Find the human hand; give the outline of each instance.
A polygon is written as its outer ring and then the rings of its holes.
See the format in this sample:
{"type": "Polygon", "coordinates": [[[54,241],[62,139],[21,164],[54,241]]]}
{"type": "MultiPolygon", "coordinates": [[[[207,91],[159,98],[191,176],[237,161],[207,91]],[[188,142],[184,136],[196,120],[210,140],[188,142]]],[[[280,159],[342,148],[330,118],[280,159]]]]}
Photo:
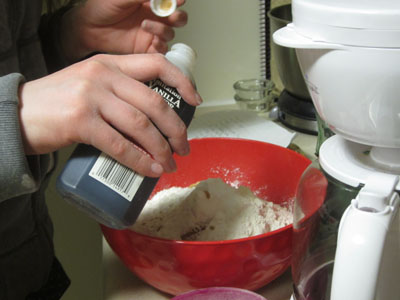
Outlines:
{"type": "Polygon", "coordinates": [[[110,55],[100,54],[40,79],[25,83],[20,88],[20,119],[23,141],[26,154],[41,154],[51,152],[74,143],[82,143],[89,144],[105,152],[123,164],[146,176],[160,176],[162,172],[172,172],[176,168],[170,148],[179,155],[186,155],[189,151],[186,128],[183,122],[160,95],[142,83],[158,77],[168,85],[176,88],[186,102],[192,105],[200,105],[201,99],[188,78],[161,54],[110,55]]]}
{"type": "MultiPolygon", "coordinates": [[[[165,18],[157,17],[151,10],[149,0],[87,0],[80,5],[76,6],[64,15],[61,30],[61,40],[62,48],[68,60],[72,61],[76,61],[95,51],[106,53],[122,54],[143,53],[165,53],[168,48],[167,43],[174,38],[174,31],[173,27],[183,27],[187,22],[187,13],[182,10],[177,10],[171,15],[165,18]]],[[[176,5],[180,6],[184,4],[185,0],[178,0],[176,5]]]]}

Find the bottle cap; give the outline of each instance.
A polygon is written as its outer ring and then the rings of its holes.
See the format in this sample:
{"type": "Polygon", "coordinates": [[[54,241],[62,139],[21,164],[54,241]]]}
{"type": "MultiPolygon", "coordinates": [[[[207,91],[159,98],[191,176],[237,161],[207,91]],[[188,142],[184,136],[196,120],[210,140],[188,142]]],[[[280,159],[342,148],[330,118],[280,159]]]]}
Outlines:
{"type": "Polygon", "coordinates": [[[197,56],[195,51],[189,46],[183,43],[177,43],[173,45],[172,46],[170,51],[166,53],[166,58],[177,66],[187,75],[193,72],[197,56]]]}
{"type": "Polygon", "coordinates": [[[151,8],[154,14],[161,17],[166,17],[170,15],[175,11],[177,7],[177,3],[176,0],[151,0],[150,3],[151,8]]]}

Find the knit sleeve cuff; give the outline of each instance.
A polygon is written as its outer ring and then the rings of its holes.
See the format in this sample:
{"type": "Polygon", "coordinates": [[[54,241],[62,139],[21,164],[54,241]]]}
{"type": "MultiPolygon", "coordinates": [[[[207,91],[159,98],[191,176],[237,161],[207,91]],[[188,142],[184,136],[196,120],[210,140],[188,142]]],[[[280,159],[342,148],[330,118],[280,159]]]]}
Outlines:
{"type": "Polygon", "coordinates": [[[33,192],[37,189],[38,185],[33,176],[30,169],[30,165],[24,152],[19,121],[18,104],[19,106],[18,93],[19,85],[24,81],[24,77],[20,74],[14,73],[6,76],[0,77],[0,163],[0,201],[15,197],[24,194],[33,192]]]}

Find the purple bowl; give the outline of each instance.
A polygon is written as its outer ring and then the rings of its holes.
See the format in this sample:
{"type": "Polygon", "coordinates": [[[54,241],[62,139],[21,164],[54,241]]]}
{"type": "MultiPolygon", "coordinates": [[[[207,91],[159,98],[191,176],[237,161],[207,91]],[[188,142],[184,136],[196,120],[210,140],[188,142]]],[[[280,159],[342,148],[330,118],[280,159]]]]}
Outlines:
{"type": "Polygon", "coordinates": [[[215,287],[211,288],[207,288],[195,290],[173,297],[171,300],[268,300],[260,295],[250,291],[244,289],[225,287],[215,287]]]}

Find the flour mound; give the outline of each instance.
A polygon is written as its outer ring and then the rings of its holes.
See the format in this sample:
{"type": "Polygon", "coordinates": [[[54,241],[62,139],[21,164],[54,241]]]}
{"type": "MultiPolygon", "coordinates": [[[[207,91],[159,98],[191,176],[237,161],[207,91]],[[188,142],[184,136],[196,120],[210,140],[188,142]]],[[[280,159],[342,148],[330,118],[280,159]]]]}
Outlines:
{"type": "Polygon", "coordinates": [[[205,241],[228,240],[254,236],[278,229],[292,223],[293,219],[292,212],[285,207],[257,198],[249,188],[242,186],[235,188],[218,178],[211,178],[189,187],[173,187],[160,191],[150,200],[146,204],[138,219],[131,229],[137,232],[152,236],[175,240],[205,241]]]}

